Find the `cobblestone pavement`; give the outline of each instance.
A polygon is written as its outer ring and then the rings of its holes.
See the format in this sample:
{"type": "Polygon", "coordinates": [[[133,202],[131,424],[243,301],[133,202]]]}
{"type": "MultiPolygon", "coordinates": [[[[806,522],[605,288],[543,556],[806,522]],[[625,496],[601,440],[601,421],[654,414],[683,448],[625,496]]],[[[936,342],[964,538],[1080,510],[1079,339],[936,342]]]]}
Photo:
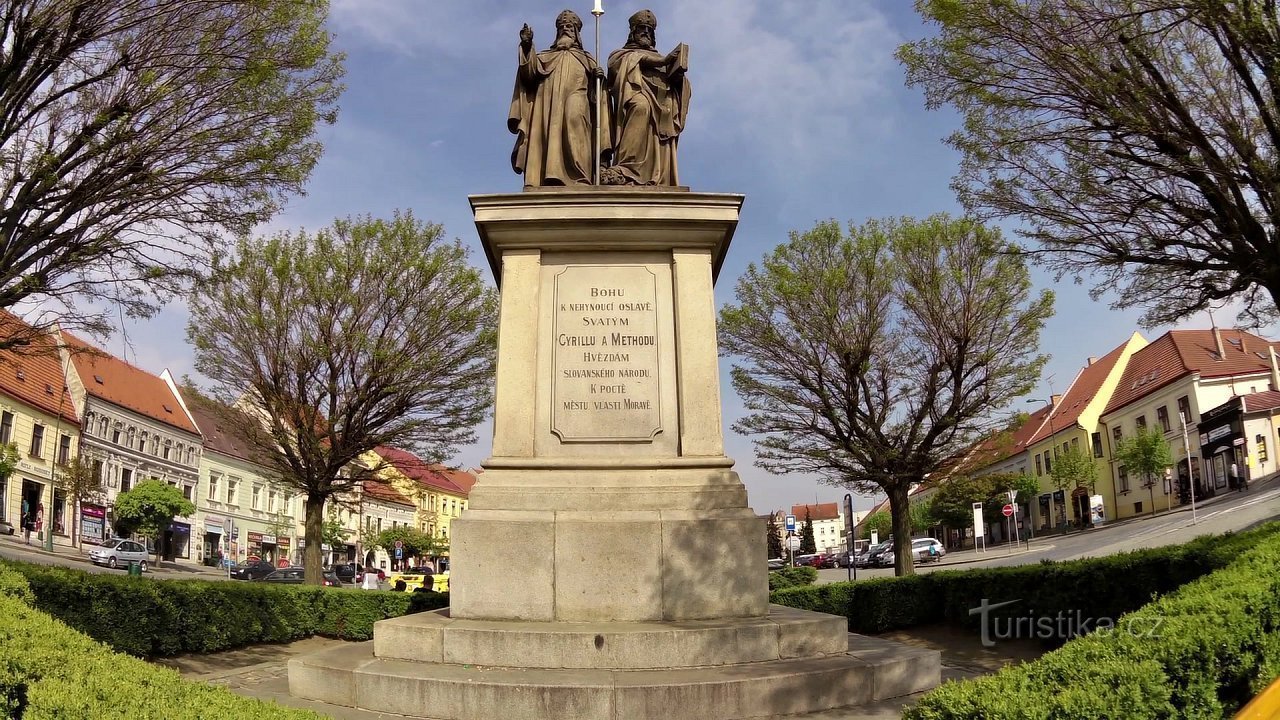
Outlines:
{"type": "MultiPolygon", "coordinates": [[[[292,656],[319,651],[343,642],[335,640],[311,638],[286,645],[261,645],[216,654],[188,656],[162,660],[157,663],[176,669],[189,679],[225,687],[238,694],[276,702],[282,705],[313,710],[325,717],[347,720],[389,720],[403,716],[352,709],[293,698],[288,692],[287,663],[292,656]]],[[[1001,643],[992,648],[983,648],[975,634],[946,626],[932,626],[885,634],[881,637],[916,646],[937,649],[942,652],[943,679],[963,679],[991,673],[1008,664],[1033,659],[1041,654],[1039,646],[1029,643],[1001,643]]],[[[787,717],[809,720],[886,720],[900,717],[902,709],[919,697],[908,696],[854,709],[787,717]]]]}

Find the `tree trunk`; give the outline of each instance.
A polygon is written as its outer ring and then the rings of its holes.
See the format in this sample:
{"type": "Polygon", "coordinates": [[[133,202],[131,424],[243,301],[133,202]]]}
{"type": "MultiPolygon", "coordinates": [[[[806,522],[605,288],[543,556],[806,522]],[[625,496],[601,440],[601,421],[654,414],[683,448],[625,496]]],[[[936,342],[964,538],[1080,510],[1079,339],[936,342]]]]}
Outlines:
{"type": "Polygon", "coordinates": [[[305,545],[303,559],[305,583],[319,586],[323,584],[323,558],[322,543],[325,496],[308,495],[305,502],[304,539],[305,545]]]}
{"type": "Polygon", "coordinates": [[[912,526],[908,493],[911,484],[903,479],[887,490],[890,507],[894,540],[895,574],[901,576],[914,574],[914,559],[911,554],[912,526]]]}

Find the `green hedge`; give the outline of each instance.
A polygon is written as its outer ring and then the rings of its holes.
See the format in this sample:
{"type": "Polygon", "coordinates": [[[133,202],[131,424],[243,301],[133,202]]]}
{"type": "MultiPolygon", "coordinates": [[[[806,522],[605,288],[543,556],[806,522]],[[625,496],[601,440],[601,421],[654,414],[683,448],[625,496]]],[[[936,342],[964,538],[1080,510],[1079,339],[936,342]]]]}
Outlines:
{"type": "Polygon", "coordinates": [[[812,585],[816,582],[818,575],[816,568],[805,566],[800,567],[788,567],[769,573],[769,590],[774,590],[791,587],[812,585]]]}
{"type": "Polygon", "coordinates": [[[1090,617],[1117,617],[1209,573],[1227,566],[1241,553],[1280,532],[1280,522],[1241,533],[1201,537],[1183,545],[1154,548],[1096,558],[998,568],[978,568],[961,571],[937,571],[921,575],[779,589],[771,593],[771,602],[849,617],[850,631],[873,634],[921,625],[945,622],[977,628],[981,618],[968,612],[985,598],[991,603],[1017,599],[1022,602],[990,613],[991,617],[1027,616],[1030,611],[1037,617],[1054,617],[1060,612],[1080,612],[1090,617]]]}
{"type": "Polygon", "coordinates": [[[1081,637],[1031,663],[1009,667],[992,676],[941,686],[903,714],[906,720],[1036,720],[1052,718],[1108,718],[1112,720],[1137,720],[1151,718],[1220,718],[1231,714],[1280,674],[1280,536],[1271,535],[1224,568],[1199,579],[1119,619],[1114,630],[1081,637]]]}
{"type": "Polygon", "coordinates": [[[29,584],[33,606],[121,652],[141,657],[161,657],[184,653],[207,653],[251,644],[288,642],[315,635],[351,640],[370,640],[374,621],[447,606],[448,594],[371,591],[230,581],[157,580],[110,574],[95,574],[68,568],[5,562],[4,566],[21,573],[29,584]]]}
{"type": "Polygon", "coordinates": [[[22,599],[34,597],[29,591],[23,592],[24,577],[10,569],[0,568],[0,716],[33,720],[92,718],[96,720],[235,720],[249,717],[268,720],[319,720],[321,716],[308,711],[290,709],[253,699],[238,697],[226,689],[184,680],[174,671],[116,653],[31,606],[22,599]]]}

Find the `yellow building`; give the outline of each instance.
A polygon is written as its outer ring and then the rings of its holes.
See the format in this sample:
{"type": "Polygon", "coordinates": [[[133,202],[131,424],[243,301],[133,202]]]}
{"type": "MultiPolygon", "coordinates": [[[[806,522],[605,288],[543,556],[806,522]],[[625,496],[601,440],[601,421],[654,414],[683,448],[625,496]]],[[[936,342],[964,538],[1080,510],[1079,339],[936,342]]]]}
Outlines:
{"type": "Polygon", "coordinates": [[[407,451],[391,448],[379,448],[378,453],[385,462],[385,470],[382,477],[403,493],[413,498],[417,504],[416,525],[422,531],[447,541],[450,535],[450,522],[466,509],[470,490],[476,479],[471,474],[428,463],[407,451]]]}
{"type": "Polygon", "coordinates": [[[1116,518],[1116,499],[1113,485],[1108,480],[1110,472],[1104,450],[1104,431],[1100,419],[1119,383],[1133,354],[1147,345],[1147,341],[1136,331],[1128,340],[1101,358],[1090,358],[1063,395],[1051,397],[1052,412],[1027,445],[1028,471],[1040,482],[1040,492],[1031,509],[1033,527],[1038,533],[1072,523],[1079,524],[1084,517],[1091,514],[1093,522],[1116,518]],[[1072,449],[1081,451],[1094,463],[1096,480],[1092,489],[1066,487],[1060,490],[1052,478],[1054,462],[1072,449]]]}
{"type": "MultiPolygon", "coordinates": [[[[14,526],[18,535],[22,534],[24,520],[31,531],[31,543],[42,540],[51,529],[54,543],[61,545],[80,544],[71,534],[78,533],[100,543],[103,526],[104,507],[87,501],[82,508],[60,487],[54,474],[56,465],[78,454],[80,425],[66,382],[56,345],[43,337],[26,348],[24,355],[0,350],[0,444],[12,444],[17,451],[17,461],[11,472],[0,476],[0,519],[14,526]],[[83,512],[90,522],[73,516],[83,512]]],[[[21,322],[5,312],[0,317],[0,325],[21,322]]]]}

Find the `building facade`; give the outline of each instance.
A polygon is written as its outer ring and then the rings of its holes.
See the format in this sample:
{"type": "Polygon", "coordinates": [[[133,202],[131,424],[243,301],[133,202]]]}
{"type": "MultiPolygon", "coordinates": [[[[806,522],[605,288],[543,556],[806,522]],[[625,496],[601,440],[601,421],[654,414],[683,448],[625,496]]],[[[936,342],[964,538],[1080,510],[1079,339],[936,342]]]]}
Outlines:
{"type": "Polygon", "coordinates": [[[257,455],[243,431],[255,419],[188,390],[182,390],[181,396],[201,432],[204,450],[199,468],[199,493],[196,501],[197,549],[200,562],[215,564],[220,557],[239,563],[256,557],[277,564],[288,564],[298,560],[297,513],[300,503],[291,491],[283,486],[257,455]]]}
{"type": "MultiPolygon", "coordinates": [[[[59,484],[56,466],[79,454],[80,424],[73,400],[68,392],[56,343],[49,339],[35,342],[22,355],[8,350],[0,352],[0,445],[14,445],[18,458],[12,472],[0,478],[0,518],[18,528],[30,527],[32,542],[43,542],[51,531],[53,543],[60,545],[79,544],[72,534],[78,526],[81,536],[87,533],[91,542],[101,542],[100,506],[88,500],[81,509],[59,484]],[[88,524],[73,521],[73,515],[83,511],[93,516],[88,524]]],[[[0,324],[21,322],[4,312],[0,317],[0,324]]]]}
{"type": "MultiPolygon", "coordinates": [[[[203,449],[200,433],[175,390],[172,378],[167,370],[159,377],[104,352],[69,334],[62,333],[62,360],[68,369],[67,382],[72,399],[82,421],[80,446],[85,458],[101,470],[105,490],[104,517],[104,536],[111,536],[112,510],[116,496],[144,480],[157,479],[175,486],[194,504],[203,449]]],[[[195,517],[177,517],[160,540],[162,556],[169,561],[194,561],[200,554],[194,538],[195,517]]]]}
{"type": "Polygon", "coordinates": [[[361,485],[361,511],[363,560],[365,567],[376,567],[388,571],[399,568],[404,562],[412,559],[403,554],[397,559],[394,549],[389,550],[374,543],[373,539],[384,530],[402,527],[416,527],[416,503],[394,488],[390,483],[376,480],[365,480],[361,485]]]}

